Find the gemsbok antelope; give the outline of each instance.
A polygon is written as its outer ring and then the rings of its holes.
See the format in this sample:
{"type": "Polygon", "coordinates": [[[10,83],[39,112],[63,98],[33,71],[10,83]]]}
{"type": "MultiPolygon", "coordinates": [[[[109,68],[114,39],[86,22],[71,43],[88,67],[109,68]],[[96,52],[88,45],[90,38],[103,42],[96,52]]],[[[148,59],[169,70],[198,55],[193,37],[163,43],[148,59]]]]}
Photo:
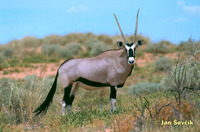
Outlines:
{"type": "Polygon", "coordinates": [[[79,87],[79,83],[91,86],[95,89],[106,87],[110,87],[110,111],[115,113],[116,109],[116,100],[117,88],[122,88],[126,80],[131,73],[134,66],[135,60],[135,54],[136,48],[142,44],[144,40],[139,40],[135,43],[137,32],[138,18],[139,8],[138,10],[136,20],[136,25],[133,41],[129,44],[124,35],[120,26],[117,18],[115,14],[114,15],[115,18],[125,44],[120,41],[117,42],[119,49],[105,51],[95,57],[89,58],[81,58],[69,59],[62,63],[58,69],[54,82],[45,100],[34,112],[38,115],[41,113],[45,114],[52,100],[56,90],[57,84],[58,75],[61,81],[64,88],[64,95],[62,103],[62,114],[64,115],[67,107],[69,111],[71,111],[71,107],[75,97],[75,95],[79,87]]]}

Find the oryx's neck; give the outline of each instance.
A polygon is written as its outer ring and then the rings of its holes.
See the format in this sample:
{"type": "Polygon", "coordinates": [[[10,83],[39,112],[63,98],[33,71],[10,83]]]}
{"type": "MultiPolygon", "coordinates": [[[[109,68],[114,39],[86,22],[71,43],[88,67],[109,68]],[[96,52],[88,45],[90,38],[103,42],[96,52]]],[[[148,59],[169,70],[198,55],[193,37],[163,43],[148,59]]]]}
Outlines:
{"type": "MultiPolygon", "coordinates": [[[[114,50],[106,51],[99,55],[93,58],[90,59],[94,60],[99,62],[97,63],[101,62],[105,62],[108,67],[106,68],[110,68],[111,66],[112,70],[114,68],[117,72],[118,73],[123,74],[124,77],[128,77],[125,75],[129,74],[132,69],[132,65],[128,64],[128,59],[126,50],[123,48],[124,49],[114,50]]],[[[103,67],[105,66],[104,64],[103,67]]]]}

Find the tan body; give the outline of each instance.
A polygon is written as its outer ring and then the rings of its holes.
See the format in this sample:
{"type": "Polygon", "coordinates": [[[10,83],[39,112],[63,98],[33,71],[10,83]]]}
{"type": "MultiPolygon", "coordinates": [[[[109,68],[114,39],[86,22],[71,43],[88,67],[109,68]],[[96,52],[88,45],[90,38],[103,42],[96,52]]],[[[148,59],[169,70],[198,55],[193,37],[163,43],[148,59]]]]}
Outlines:
{"type": "MultiPolygon", "coordinates": [[[[106,51],[97,56],[92,58],[72,59],[67,62],[60,67],[59,70],[59,75],[64,87],[66,87],[70,84],[74,82],[79,78],[81,77],[94,82],[97,82],[110,85],[110,86],[114,86],[123,85],[125,82],[132,69],[132,65],[127,64],[127,57],[125,49],[120,49],[118,50],[114,50],[106,51]]],[[[98,89],[96,88],[94,87],[94,89],[98,89]]]]}

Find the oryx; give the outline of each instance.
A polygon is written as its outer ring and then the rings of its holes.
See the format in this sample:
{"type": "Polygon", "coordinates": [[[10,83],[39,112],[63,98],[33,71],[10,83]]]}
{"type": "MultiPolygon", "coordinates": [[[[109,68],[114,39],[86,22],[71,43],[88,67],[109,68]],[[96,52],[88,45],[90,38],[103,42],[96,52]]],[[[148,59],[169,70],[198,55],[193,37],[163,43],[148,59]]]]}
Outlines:
{"type": "Polygon", "coordinates": [[[66,106],[70,110],[75,97],[75,95],[79,87],[78,83],[82,83],[94,87],[94,89],[98,89],[98,87],[110,87],[111,90],[110,95],[110,111],[115,113],[116,109],[116,98],[117,88],[123,87],[126,80],[131,73],[134,66],[135,60],[135,52],[138,45],[142,45],[143,41],[139,40],[135,43],[137,33],[138,17],[139,10],[138,9],[136,20],[136,25],[133,40],[131,43],[128,43],[123,33],[115,14],[114,15],[115,18],[125,44],[120,41],[116,42],[120,48],[116,50],[109,50],[102,53],[95,57],[89,58],[77,58],[68,60],[62,63],[58,69],[54,82],[44,102],[34,111],[37,115],[41,113],[46,113],[49,106],[52,101],[56,88],[57,84],[57,77],[59,76],[61,81],[64,88],[64,95],[62,103],[62,114],[65,114],[66,106]]]}

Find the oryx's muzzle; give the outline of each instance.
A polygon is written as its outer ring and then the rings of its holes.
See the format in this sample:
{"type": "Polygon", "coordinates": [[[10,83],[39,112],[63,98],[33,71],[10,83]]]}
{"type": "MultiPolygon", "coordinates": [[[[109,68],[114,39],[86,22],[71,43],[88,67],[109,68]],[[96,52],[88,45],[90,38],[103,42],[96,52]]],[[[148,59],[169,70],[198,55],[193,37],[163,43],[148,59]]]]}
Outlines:
{"type": "Polygon", "coordinates": [[[134,57],[129,57],[128,60],[129,65],[130,64],[134,64],[135,62],[135,61],[134,57]]]}

